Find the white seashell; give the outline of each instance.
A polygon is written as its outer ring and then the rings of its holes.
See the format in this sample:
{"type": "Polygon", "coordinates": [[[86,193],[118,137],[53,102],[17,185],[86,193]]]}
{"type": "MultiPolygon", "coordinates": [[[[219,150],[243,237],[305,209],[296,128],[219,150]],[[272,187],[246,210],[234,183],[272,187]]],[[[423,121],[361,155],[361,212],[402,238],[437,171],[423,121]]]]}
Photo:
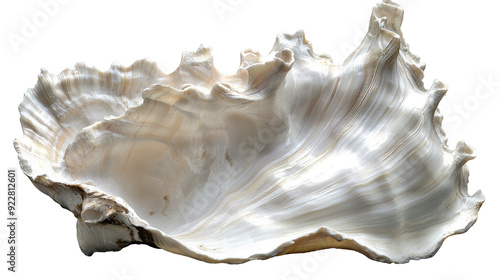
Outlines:
{"type": "Polygon", "coordinates": [[[474,223],[484,198],[480,190],[472,196],[467,195],[468,168],[464,164],[474,157],[474,150],[461,141],[453,151],[448,148],[437,105],[448,89],[438,80],[427,90],[422,83],[424,65],[409,50],[400,29],[404,11],[390,0],[374,7],[368,33],[358,49],[340,66],[335,66],[327,56],[316,55],[302,32],[280,35],[268,57],[249,50],[241,53],[241,66],[235,75],[223,75],[214,68],[210,49],[201,46],[196,52],[183,54],[179,68],[167,76],[153,63],[143,59],[128,67],[113,65],[106,73],[80,63],[56,76],[43,70],[35,87],[27,92],[20,108],[24,136],[15,142],[22,169],[37,187],[77,217],[78,239],[82,250],[87,256],[99,251],[119,250],[129,244],[141,243],[208,262],[238,263],[280,255],[329,248],[342,248],[355,250],[374,260],[401,263],[433,256],[448,236],[467,231],[474,223]]]}

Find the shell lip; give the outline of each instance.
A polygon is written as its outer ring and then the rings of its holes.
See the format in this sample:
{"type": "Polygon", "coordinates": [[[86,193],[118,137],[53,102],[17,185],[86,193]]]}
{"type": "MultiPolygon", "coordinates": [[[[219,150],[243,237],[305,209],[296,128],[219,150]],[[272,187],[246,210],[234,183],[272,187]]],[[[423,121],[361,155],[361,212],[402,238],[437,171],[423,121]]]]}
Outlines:
{"type": "MultiPolygon", "coordinates": [[[[476,214],[468,218],[466,225],[452,232],[443,235],[435,245],[434,248],[424,255],[417,256],[407,256],[406,258],[397,260],[387,255],[381,254],[353,238],[325,226],[319,228],[315,231],[295,237],[290,241],[277,246],[272,250],[266,253],[261,253],[239,258],[221,258],[216,254],[212,254],[210,250],[203,250],[196,246],[191,245],[180,240],[176,239],[157,228],[150,226],[148,222],[136,214],[121,198],[103,193],[93,186],[86,184],[64,184],[81,194],[82,198],[82,204],[74,209],[62,206],[75,214],[79,221],[89,224],[109,223],[119,215],[124,215],[130,223],[129,227],[132,227],[139,231],[144,230],[150,234],[143,233],[141,237],[124,244],[120,249],[132,244],[145,244],[155,248],[172,249],[172,244],[174,244],[177,250],[182,250],[179,252],[172,251],[180,255],[190,252],[189,256],[206,262],[217,263],[229,263],[238,264],[247,262],[253,260],[262,260],[285,254],[291,249],[296,250],[296,244],[300,244],[302,240],[307,240],[327,236],[339,243],[334,246],[329,246],[303,251],[305,252],[332,248],[343,249],[342,242],[351,243],[348,248],[351,249],[353,244],[363,250],[356,250],[371,259],[386,263],[404,264],[412,260],[426,259],[434,256],[439,250],[445,239],[453,235],[463,233],[469,230],[477,221],[477,212],[484,202],[484,196],[479,189],[473,196],[474,200],[472,207],[476,214]],[[99,213],[99,218],[91,219],[87,219],[92,216],[85,217],[85,211],[91,211],[92,214],[96,214],[92,208],[96,205],[106,214],[99,213]],[[96,203],[96,200],[107,202],[109,207],[102,208],[102,204],[96,203]],[[164,248],[164,240],[168,240],[170,247],[164,248]],[[164,239],[160,243],[159,239],[164,239]]],[[[35,179],[28,175],[33,182],[40,182],[45,186],[50,185],[51,179],[46,174],[38,175],[35,179]]],[[[84,252],[88,255],[92,255],[93,252],[84,252]]],[[[293,253],[302,253],[300,250],[293,253]]]]}

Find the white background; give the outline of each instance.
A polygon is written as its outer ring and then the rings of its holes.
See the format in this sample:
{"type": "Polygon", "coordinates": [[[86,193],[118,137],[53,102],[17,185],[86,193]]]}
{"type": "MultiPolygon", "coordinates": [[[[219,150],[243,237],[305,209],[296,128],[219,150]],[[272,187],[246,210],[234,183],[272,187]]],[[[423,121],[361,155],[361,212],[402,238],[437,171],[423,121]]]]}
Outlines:
{"type": "MultiPolygon", "coordinates": [[[[33,187],[19,169],[18,196],[18,273],[7,273],[6,255],[7,251],[6,202],[6,179],[1,185],[0,206],[0,279],[100,279],[119,280],[155,278],[162,279],[447,279],[500,279],[498,271],[500,195],[498,158],[500,89],[500,73],[498,69],[500,46],[498,37],[500,24],[498,1],[419,1],[399,0],[405,9],[403,32],[414,53],[421,56],[427,66],[425,82],[427,87],[436,78],[446,82],[450,89],[440,106],[445,116],[444,127],[449,137],[449,145],[454,148],[457,141],[463,139],[477,150],[477,158],[468,163],[471,172],[469,194],[481,188],[486,198],[476,224],[465,234],[449,237],[435,257],[402,265],[391,265],[375,262],[356,252],[343,250],[327,250],[313,253],[289,255],[240,265],[209,264],[146,246],[132,245],[119,252],[97,253],[90,257],[81,254],[76,238],[76,218],[33,187]]],[[[17,108],[27,88],[34,86],[41,66],[56,74],[80,61],[104,70],[114,61],[126,65],[145,57],[157,62],[164,72],[171,72],[178,66],[182,51],[195,50],[202,43],[213,48],[215,65],[223,72],[235,72],[239,64],[239,52],[247,47],[266,53],[270,50],[278,33],[305,30],[306,37],[312,42],[316,53],[329,53],[336,64],[340,64],[359,43],[367,29],[370,13],[377,0],[337,1],[274,1],[226,0],[186,1],[90,1],[68,0],[48,14],[37,1],[0,1],[0,39],[1,57],[0,76],[2,135],[1,140],[3,177],[8,167],[19,166],[12,141],[22,135],[17,108]],[[26,21],[37,24],[35,31],[23,36],[22,31],[26,21]],[[25,39],[17,44],[11,42],[12,36],[20,36],[25,39]],[[213,5],[230,9],[218,11],[213,5]]]]}

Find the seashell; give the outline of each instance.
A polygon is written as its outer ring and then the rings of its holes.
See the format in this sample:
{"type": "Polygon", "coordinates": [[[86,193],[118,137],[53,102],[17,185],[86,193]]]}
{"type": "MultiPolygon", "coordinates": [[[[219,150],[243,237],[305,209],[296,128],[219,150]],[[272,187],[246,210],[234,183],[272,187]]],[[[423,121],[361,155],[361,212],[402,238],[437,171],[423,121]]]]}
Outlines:
{"type": "Polygon", "coordinates": [[[474,223],[484,198],[480,190],[470,197],[467,192],[468,174],[466,162],[474,157],[474,150],[461,141],[454,150],[448,148],[438,104],[448,88],[437,80],[426,90],[422,81],[425,66],[410,51],[400,31],[403,9],[389,0],[373,8],[368,32],[360,46],[339,66],[334,65],[328,56],[315,54],[302,32],[279,35],[269,55],[247,50],[241,53],[241,66],[235,74],[225,75],[214,68],[210,49],[202,46],[197,51],[184,53],[178,70],[166,75],[151,61],[140,60],[128,67],[113,65],[105,73],[81,63],[55,76],[43,69],[34,88],[27,91],[19,108],[24,135],[15,142],[22,170],[39,190],[73,213],[77,219],[77,235],[81,250],[88,255],[98,252],[119,250],[131,244],[144,244],[208,262],[239,263],[286,254],[333,248],[352,249],[376,261],[401,263],[433,256],[447,237],[467,231],[474,223]]]}

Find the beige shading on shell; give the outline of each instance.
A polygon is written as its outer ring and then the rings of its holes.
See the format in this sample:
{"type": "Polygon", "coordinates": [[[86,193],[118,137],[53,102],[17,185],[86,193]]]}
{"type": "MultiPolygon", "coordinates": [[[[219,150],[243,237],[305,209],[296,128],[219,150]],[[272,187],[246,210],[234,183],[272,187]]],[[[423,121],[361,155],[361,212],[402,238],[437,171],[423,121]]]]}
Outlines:
{"type": "Polygon", "coordinates": [[[400,29],[403,17],[403,9],[389,0],[373,8],[368,33],[358,48],[340,65],[334,65],[328,56],[315,54],[302,32],[279,35],[268,56],[247,49],[241,53],[241,66],[235,74],[225,75],[215,69],[210,49],[202,46],[197,51],[184,53],[179,67],[172,74],[164,74],[149,60],[140,60],[128,67],[114,65],[105,73],[82,63],[55,76],[42,69],[37,85],[27,92],[19,108],[24,135],[14,142],[22,169],[37,188],[76,216],[80,248],[88,256],[96,252],[119,250],[131,244],[144,244],[208,262],[239,263],[286,254],[333,248],[352,249],[378,261],[400,263],[433,256],[448,236],[465,232],[473,225],[484,199],[480,190],[470,197],[467,192],[468,170],[465,163],[474,157],[474,150],[461,141],[451,150],[441,127],[442,117],[437,107],[448,88],[437,80],[427,90],[422,82],[424,65],[410,52],[400,29]]]}

